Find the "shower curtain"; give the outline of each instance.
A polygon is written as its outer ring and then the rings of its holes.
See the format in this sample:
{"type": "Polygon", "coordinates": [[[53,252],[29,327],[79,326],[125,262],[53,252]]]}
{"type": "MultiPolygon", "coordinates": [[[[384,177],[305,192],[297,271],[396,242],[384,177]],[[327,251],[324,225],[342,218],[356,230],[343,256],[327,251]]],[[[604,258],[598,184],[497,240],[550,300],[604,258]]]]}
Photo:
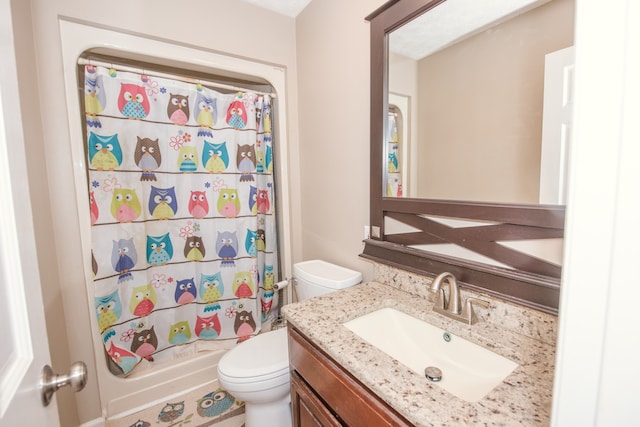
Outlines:
{"type": "Polygon", "coordinates": [[[399,159],[399,146],[400,144],[396,120],[396,114],[391,109],[388,114],[387,131],[387,193],[387,197],[403,197],[402,184],[401,165],[399,159]]]}
{"type": "Polygon", "coordinates": [[[200,84],[96,66],[86,65],[84,76],[84,110],[86,114],[87,167],[92,235],[92,258],[94,278],[95,314],[109,369],[116,375],[126,376],[136,368],[193,354],[203,350],[226,349],[257,334],[269,321],[274,301],[274,283],[278,272],[272,148],[271,99],[269,95],[244,92],[225,94],[200,84]]]}

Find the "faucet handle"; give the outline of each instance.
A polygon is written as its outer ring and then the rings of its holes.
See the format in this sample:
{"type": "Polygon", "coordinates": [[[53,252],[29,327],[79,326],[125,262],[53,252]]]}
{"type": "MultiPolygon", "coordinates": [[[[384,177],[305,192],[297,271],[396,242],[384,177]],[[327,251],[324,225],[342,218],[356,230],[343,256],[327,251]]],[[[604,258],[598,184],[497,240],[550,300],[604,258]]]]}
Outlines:
{"type": "Polygon", "coordinates": [[[473,305],[478,305],[486,308],[490,307],[490,303],[488,301],[472,297],[466,298],[466,300],[462,314],[462,317],[466,320],[469,325],[475,324],[478,320],[474,310],[473,305]]]}

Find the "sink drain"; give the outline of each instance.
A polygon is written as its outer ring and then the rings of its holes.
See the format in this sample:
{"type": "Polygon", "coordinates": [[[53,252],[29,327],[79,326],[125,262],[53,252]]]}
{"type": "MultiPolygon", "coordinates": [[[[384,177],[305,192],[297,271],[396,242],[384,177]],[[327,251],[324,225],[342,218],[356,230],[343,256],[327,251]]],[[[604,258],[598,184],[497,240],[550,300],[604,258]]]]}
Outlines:
{"type": "Polygon", "coordinates": [[[439,382],[442,378],[442,372],[439,368],[431,366],[430,367],[426,367],[424,371],[426,379],[432,382],[439,382]]]}

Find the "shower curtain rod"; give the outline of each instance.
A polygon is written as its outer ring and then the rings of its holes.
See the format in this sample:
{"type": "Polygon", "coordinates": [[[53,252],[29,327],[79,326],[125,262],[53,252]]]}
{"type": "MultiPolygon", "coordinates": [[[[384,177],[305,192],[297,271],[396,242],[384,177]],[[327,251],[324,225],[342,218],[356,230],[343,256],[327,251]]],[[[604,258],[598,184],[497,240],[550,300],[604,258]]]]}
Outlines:
{"type": "Polygon", "coordinates": [[[136,68],[136,67],[90,59],[80,57],[78,60],[78,65],[88,65],[101,66],[107,68],[112,68],[120,71],[144,74],[155,77],[166,78],[182,81],[187,83],[200,84],[213,87],[230,90],[244,92],[252,92],[261,95],[268,95],[272,98],[276,98],[276,94],[272,92],[264,92],[257,90],[249,89],[221,83],[183,76],[145,69],[141,67],[136,68]]]}

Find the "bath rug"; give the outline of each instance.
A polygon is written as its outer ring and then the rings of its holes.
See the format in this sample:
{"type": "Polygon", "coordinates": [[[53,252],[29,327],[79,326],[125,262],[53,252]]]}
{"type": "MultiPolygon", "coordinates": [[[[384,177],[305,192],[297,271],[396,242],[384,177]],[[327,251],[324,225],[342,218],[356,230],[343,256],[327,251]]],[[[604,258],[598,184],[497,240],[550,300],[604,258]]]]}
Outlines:
{"type": "Polygon", "coordinates": [[[237,400],[223,389],[216,382],[176,396],[170,397],[164,402],[149,406],[134,413],[121,416],[116,415],[107,419],[105,427],[207,427],[211,426],[218,427],[244,427],[245,413],[244,402],[237,400]]]}

